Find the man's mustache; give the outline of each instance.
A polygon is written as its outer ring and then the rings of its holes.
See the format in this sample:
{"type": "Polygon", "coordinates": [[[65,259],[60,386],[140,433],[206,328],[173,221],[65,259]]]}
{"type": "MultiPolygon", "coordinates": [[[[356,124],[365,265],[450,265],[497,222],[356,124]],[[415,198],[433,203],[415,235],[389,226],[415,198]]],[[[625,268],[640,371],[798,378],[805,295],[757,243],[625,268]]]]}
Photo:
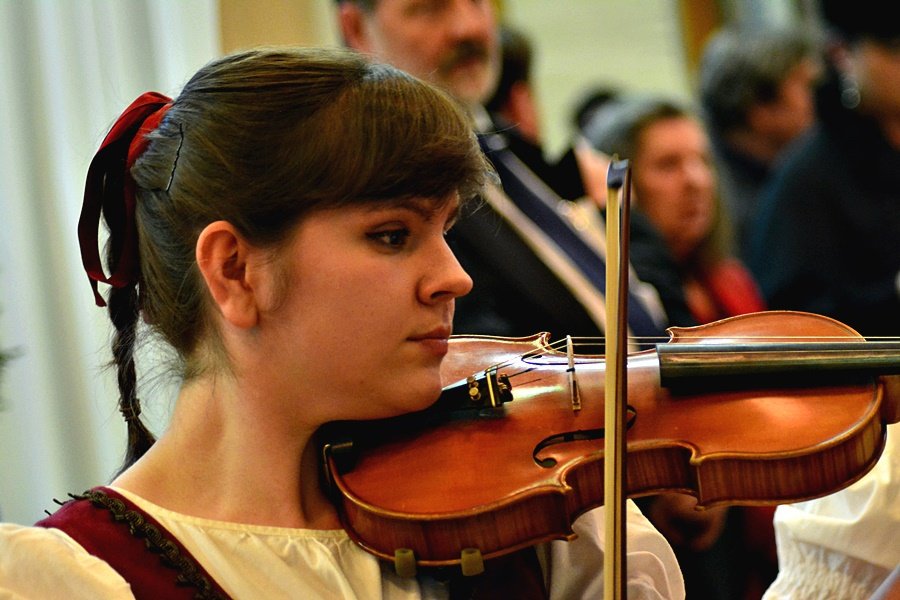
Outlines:
{"type": "Polygon", "coordinates": [[[452,50],[441,62],[439,69],[442,72],[447,72],[453,69],[459,65],[475,59],[481,62],[487,62],[489,58],[489,52],[486,44],[475,41],[463,41],[456,45],[452,50]]]}

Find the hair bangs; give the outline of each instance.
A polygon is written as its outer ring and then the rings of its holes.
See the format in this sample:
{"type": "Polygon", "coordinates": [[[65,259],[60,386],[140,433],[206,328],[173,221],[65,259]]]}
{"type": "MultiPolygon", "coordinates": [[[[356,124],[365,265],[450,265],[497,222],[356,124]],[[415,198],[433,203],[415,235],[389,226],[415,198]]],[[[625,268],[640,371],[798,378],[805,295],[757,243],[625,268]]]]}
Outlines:
{"type": "Polygon", "coordinates": [[[306,154],[307,164],[297,166],[303,177],[313,178],[302,187],[319,190],[320,198],[304,198],[312,203],[343,204],[420,197],[441,199],[458,192],[461,200],[467,200],[479,192],[492,169],[480,150],[471,122],[460,106],[445,93],[398,70],[384,65],[372,65],[365,77],[347,88],[335,102],[322,110],[332,114],[316,123],[330,125],[329,131],[308,122],[303,127],[304,135],[316,137],[315,152],[306,154]]]}

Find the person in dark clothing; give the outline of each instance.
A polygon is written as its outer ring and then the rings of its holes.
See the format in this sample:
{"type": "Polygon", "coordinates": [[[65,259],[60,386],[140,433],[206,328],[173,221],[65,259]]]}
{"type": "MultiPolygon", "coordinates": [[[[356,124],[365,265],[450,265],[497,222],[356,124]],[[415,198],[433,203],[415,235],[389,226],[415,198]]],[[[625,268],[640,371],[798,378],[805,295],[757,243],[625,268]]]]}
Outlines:
{"type": "Polygon", "coordinates": [[[771,308],[804,310],[829,316],[847,324],[866,336],[900,335],[900,127],[900,26],[881,3],[865,2],[865,8],[842,2],[825,2],[822,10],[832,36],[827,52],[827,74],[816,94],[818,123],[797,147],[793,148],[763,194],[749,240],[748,265],[754,273],[771,308]]]}
{"type": "MultiPolygon", "coordinates": [[[[493,96],[485,105],[497,130],[511,152],[562,200],[590,205],[586,210],[592,211],[606,189],[597,192],[586,188],[584,178],[587,174],[583,156],[578,156],[578,142],[570,146],[556,162],[546,157],[543,147],[538,113],[532,85],[533,45],[525,33],[504,24],[500,29],[501,52],[502,56],[500,78],[493,96]]],[[[688,308],[676,274],[676,268],[658,232],[643,214],[631,213],[630,258],[638,277],[655,289],[666,315],[666,325],[690,326],[697,323],[688,308]]],[[[606,89],[605,93],[592,96],[593,102],[579,109],[586,114],[614,98],[615,92],[606,89]]],[[[577,137],[581,140],[583,135],[579,127],[577,137]]],[[[478,272],[478,268],[469,267],[470,272],[478,272]]],[[[459,230],[464,233],[468,228],[464,227],[459,230]]],[[[600,187],[605,187],[605,171],[604,180],[600,187]]],[[[489,302],[498,306],[502,303],[489,302]]]]}
{"type": "Polygon", "coordinates": [[[739,253],[743,253],[746,229],[756,210],[760,193],[785,150],[814,123],[814,84],[821,69],[817,48],[812,37],[794,29],[761,30],[726,27],[716,32],[705,45],[698,73],[700,101],[704,120],[710,135],[722,200],[734,228],[739,253]]]}

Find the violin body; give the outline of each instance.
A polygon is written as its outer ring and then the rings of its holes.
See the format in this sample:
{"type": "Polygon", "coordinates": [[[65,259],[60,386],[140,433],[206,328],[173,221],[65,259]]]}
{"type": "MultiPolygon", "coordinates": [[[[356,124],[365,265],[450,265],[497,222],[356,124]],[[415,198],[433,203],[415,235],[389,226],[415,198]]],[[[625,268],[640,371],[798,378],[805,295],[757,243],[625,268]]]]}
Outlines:
{"type": "MultiPolygon", "coordinates": [[[[460,563],[462,550],[477,549],[485,560],[545,541],[572,538],[572,522],[584,512],[603,504],[604,357],[579,355],[575,366],[580,408],[574,408],[568,354],[549,348],[546,333],[527,338],[454,337],[441,371],[448,390],[461,388],[476,396],[470,375],[486,373],[506,397],[501,404],[417,426],[391,427],[389,423],[356,423],[356,432],[366,432],[350,465],[340,465],[334,449],[340,444],[325,444],[324,458],[344,526],[355,541],[374,555],[393,561],[398,550],[411,551],[420,566],[442,566],[460,563]]],[[[649,350],[628,355],[627,368],[626,492],[629,498],[671,491],[695,495],[699,505],[784,503],[817,497],[841,489],[864,475],[879,457],[885,441],[885,422],[898,419],[897,398],[888,393],[882,377],[851,377],[825,381],[823,385],[776,385],[745,376],[739,384],[690,385],[678,390],[661,385],[660,352],[649,350]]],[[[768,343],[785,339],[802,342],[831,338],[862,344],[868,343],[851,329],[824,316],[774,311],[735,317],[700,327],[671,329],[668,345],[689,344],[768,343]]]]}

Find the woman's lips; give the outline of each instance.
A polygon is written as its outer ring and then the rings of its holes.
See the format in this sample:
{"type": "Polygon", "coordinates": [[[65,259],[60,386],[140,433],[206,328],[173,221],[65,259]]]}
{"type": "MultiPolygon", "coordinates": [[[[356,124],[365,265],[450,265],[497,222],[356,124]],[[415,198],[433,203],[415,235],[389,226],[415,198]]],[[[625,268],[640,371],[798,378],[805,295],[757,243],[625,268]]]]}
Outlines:
{"type": "Polygon", "coordinates": [[[414,341],[418,344],[430,352],[438,356],[443,356],[447,354],[449,346],[449,342],[447,338],[421,338],[414,341]]]}
{"type": "Polygon", "coordinates": [[[444,356],[448,351],[449,343],[448,339],[451,333],[450,328],[444,327],[439,327],[424,334],[411,336],[409,339],[434,354],[440,356],[444,356]]]}

